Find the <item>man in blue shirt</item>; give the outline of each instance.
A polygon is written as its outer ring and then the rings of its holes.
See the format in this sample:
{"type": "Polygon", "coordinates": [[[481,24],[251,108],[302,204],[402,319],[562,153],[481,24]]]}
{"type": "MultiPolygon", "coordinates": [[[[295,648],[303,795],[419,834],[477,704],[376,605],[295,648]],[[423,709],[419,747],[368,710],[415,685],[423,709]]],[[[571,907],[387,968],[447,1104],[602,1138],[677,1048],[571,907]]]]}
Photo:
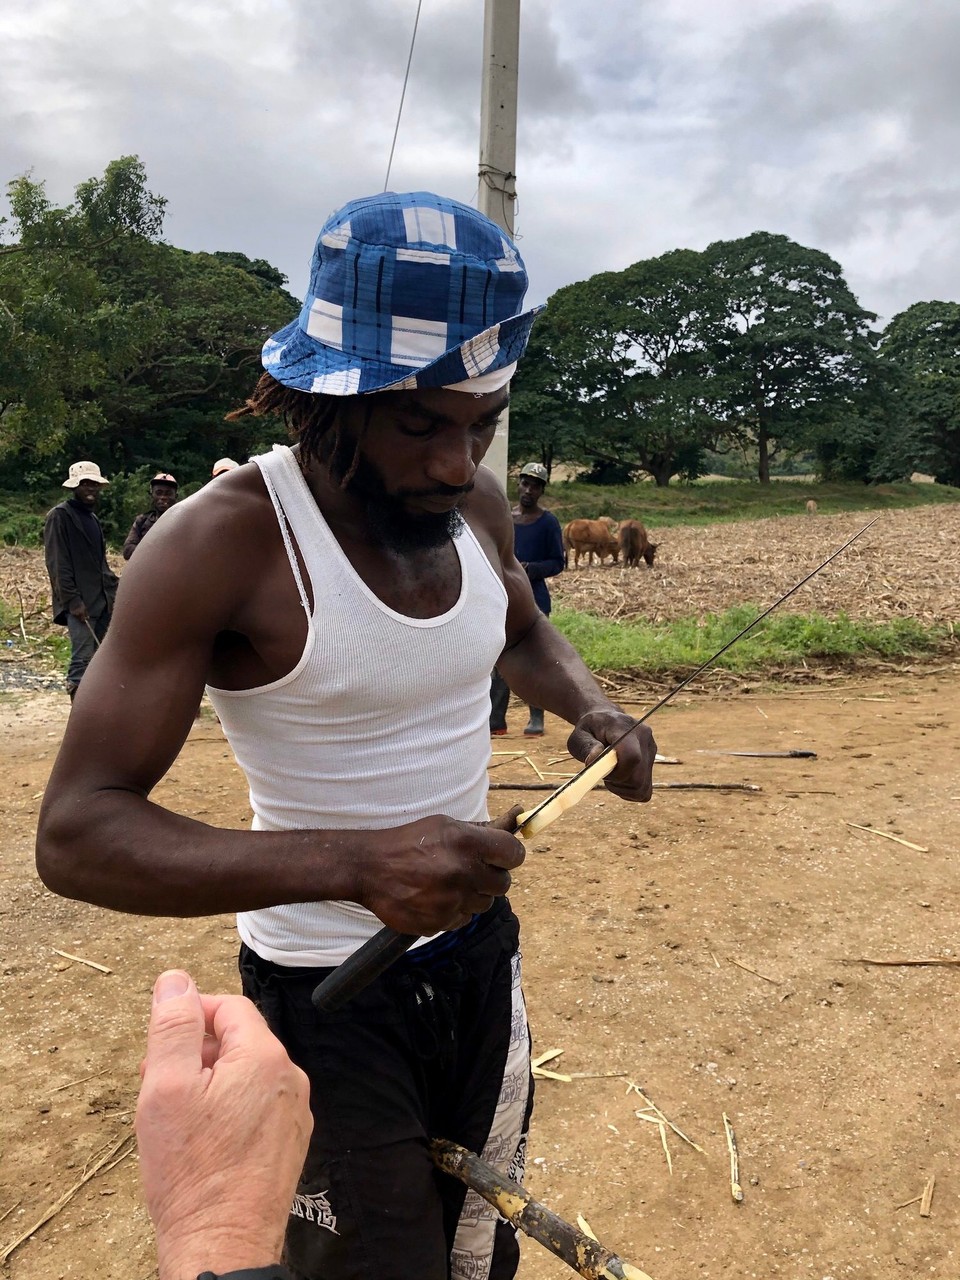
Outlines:
{"type": "MultiPolygon", "coordinates": [[[[545,579],[561,572],[565,566],[565,554],[560,524],[554,514],[538,505],[547,484],[548,474],[546,466],[532,461],[521,468],[518,485],[519,501],[513,510],[515,553],[530,580],[537,605],[544,614],[550,615],[551,600],[545,579]]],[[[492,674],[490,727],[492,736],[501,736],[506,733],[506,713],[510,690],[495,667],[492,674]]],[[[528,736],[542,736],[544,731],[544,709],[531,706],[529,720],[523,732],[528,736]]]]}

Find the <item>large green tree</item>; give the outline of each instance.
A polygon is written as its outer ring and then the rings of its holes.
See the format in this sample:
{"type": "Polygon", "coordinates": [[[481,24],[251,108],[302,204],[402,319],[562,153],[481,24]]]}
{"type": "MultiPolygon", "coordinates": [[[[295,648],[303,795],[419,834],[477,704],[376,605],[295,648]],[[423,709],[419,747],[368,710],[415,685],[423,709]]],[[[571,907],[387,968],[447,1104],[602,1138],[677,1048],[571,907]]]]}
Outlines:
{"type": "Polygon", "coordinates": [[[42,183],[23,176],[9,185],[9,214],[0,248],[0,476],[24,484],[45,485],[74,457],[93,456],[102,466],[127,471],[157,465],[184,474],[207,475],[212,459],[227,452],[243,456],[274,435],[279,425],[254,419],[225,425],[223,415],[243,400],[259,372],[259,354],[265,335],[294,317],[300,304],[284,290],[284,277],[267,262],[237,253],[187,253],[159,240],[165,201],[148,190],[143,165],[133,156],[109,164],[103,177],[79,185],[73,203],[60,209],[49,201],[42,183]]]}
{"type": "Polygon", "coordinates": [[[573,459],[578,451],[579,429],[579,406],[568,386],[560,360],[560,347],[553,323],[554,316],[548,307],[535,321],[525,355],[511,381],[509,427],[509,461],[514,464],[538,459],[551,472],[555,461],[573,459]]]}
{"type": "Polygon", "coordinates": [[[265,425],[255,418],[225,424],[223,415],[243,401],[261,371],[260,353],[265,337],[295,316],[300,304],[277,283],[267,281],[260,265],[236,253],[228,255],[191,253],[164,244],[127,246],[103,270],[103,277],[136,333],[136,340],[101,391],[100,401],[106,424],[97,435],[101,447],[106,445],[115,465],[130,470],[151,458],[173,467],[207,469],[215,457],[235,450],[245,456],[254,448],[265,425]]]}
{"type": "Polygon", "coordinates": [[[77,187],[73,204],[62,208],[50,203],[43,184],[23,175],[8,185],[9,214],[0,225],[0,427],[0,456],[32,450],[35,458],[57,454],[67,447],[71,432],[95,432],[104,422],[96,395],[111,371],[111,362],[124,338],[116,306],[103,288],[97,269],[99,257],[120,241],[149,241],[160,233],[165,202],[147,190],[144,169],[133,156],[110,163],[101,179],[91,179],[77,187]]]}
{"type": "Polygon", "coordinates": [[[941,484],[960,485],[960,303],[933,301],[916,303],[892,319],[881,337],[880,354],[883,364],[895,380],[897,413],[896,429],[886,440],[879,459],[904,474],[916,470],[934,475],[941,484]]]}
{"type": "Polygon", "coordinates": [[[551,298],[536,331],[539,336],[521,368],[520,387],[537,386],[540,400],[521,403],[521,428],[529,433],[530,408],[543,412],[545,419],[566,424],[562,439],[567,456],[614,475],[648,473],[662,486],[675,474],[695,475],[700,452],[716,443],[722,399],[712,351],[721,317],[716,304],[719,297],[698,253],[679,250],[614,273],[603,273],[562,289],[551,298]]]}
{"type": "Polygon", "coordinates": [[[877,317],[861,307],[844,279],[840,265],[824,253],[800,245],[784,236],[758,231],[740,240],[714,242],[704,253],[715,288],[723,295],[723,337],[715,351],[726,388],[726,423],[728,434],[757,449],[759,481],[769,483],[771,455],[779,448],[790,452],[811,446],[826,424],[850,419],[868,388],[876,363],[870,326],[877,317]]]}

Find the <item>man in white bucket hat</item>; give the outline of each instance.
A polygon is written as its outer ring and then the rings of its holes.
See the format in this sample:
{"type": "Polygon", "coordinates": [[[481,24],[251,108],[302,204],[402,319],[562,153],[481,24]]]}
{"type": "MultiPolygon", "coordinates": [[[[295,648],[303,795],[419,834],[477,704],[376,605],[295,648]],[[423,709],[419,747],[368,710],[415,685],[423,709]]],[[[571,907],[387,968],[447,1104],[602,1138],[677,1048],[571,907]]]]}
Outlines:
{"type": "Polygon", "coordinates": [[[526,574],[514,556],[514,529],[505,493],[482,462],[508,399],[508,380],[525,347],[536,309],[522,309],[527,275],[515,246],[494,223],[457,201],[421,192],[354,200],[327,220],[317,242],[306,299],[299,317],[264,344],[262,377],[242,413],[283,416],[296,439],[217,479],[164,517],[128,567],[117,617],[88,695],[79,698],[47,792],[38,839],[38,869],[49,886],[63,893],[134,913],[198,916],[237,910],[244,989],[311,1080],[315,1129],[287,1234],[286,1257],[296,1276],[309,1278],[510,1277],[519,1261],[515,1233],[460,1185],[435,1174],[427,1138],[444,1135],[521,1172],[532,1096],[516,922],[505,896],[525,850],[512,833],[486,822],[490,671],[496,664],[519,696],[573,724],[569,750],[581,761],[618,740],[611,791],[628,800],[650,799],[654,739],[608,700],[574,651],[538,609],[526,574]],[[254,818],[249,831],[219,830],[166,810],[147,798],[178,753],[205,685],[249,785],[254,818]],[[424,940],[335,1015],[317,1012],[310,996],[320,981],[385,925],[424,940]]]}
{"type": "Polygon", "coordinates": [[[71,655],[66,678],[67,692],[72,701],[90,661],[105,636],[114,605],[118,580],[106,561],[104,536],[95,511],[102,487],[109,483],[96,463],[80,461],[70,465],[64,488],[73,491],[71,496],[50,510],[45,519],[43,535],[46,565],[50,581],[54,622],[67,627],[71,643],[71,655]]]}

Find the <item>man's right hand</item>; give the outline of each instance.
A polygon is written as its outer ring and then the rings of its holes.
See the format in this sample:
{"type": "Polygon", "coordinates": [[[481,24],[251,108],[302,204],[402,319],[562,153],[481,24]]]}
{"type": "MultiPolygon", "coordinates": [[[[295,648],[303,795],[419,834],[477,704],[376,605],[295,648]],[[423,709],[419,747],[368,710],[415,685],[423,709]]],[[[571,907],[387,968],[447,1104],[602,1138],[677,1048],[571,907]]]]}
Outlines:
{"type": "Polygon", "coordinates": [[[287,1220],[312,1128],[307,1076],[293,1064],[252,1003],[241,996],[200,996],[192,979],[182,970],[162,973],[155,986],[136,1120],[141,1175],[148,1211],[156,1227],[160,1280],[183,1280],[211,1267],[216,1273],[269,1265],[279,1258],[287,1220]]]}
{"type": "Polygon", "coordinates": [[[378,832],[369,832],[372,853],[361,870],[358,901],[396,932],[424,936],[459,927],[491,906],[495,897],[507,894],[511,881],[510,871],[522,864],[526,852],[521,840],[496,826],[464,822],[440,815],[378,832]]]}
{"type": "Polygon", "coordinates": [[[89,618],[88,610],[85,604],[81,599],[69,606],[69,612],[82,623],[86,623],[89,618]]]}

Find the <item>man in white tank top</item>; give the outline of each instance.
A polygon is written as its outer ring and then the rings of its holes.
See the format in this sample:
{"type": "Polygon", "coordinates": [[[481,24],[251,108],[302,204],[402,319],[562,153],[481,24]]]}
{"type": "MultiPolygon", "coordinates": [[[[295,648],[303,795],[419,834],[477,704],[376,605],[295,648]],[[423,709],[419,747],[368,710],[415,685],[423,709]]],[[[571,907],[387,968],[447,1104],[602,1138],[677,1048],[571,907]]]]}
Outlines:
{"type": "Polygon", "coordinates": [[[577,655],[541,613],[514,553],[513,523],[503,489],[482,465],[536,311],[521,311],[527,274],[512,242],[476,210],[429,193],[384,194],[345,205],[321,229],[302,314],[263,347],[264,373],[241,414],[282,415],[296,440],[232,471],[170,511],[126,571],[111,632],[85,676],[45,798],[37,844],[38,870],[51,889],[115,909],[163,916],[238,912],[243,985],[311,1081],[315,1131],[287,1233],[286,1260],[294,1275],[325,1280],[506,1279],[517,1269],[516,1240],[485,1204],[433,1170],[426,1145],[432,1135],[458,1140],[519,1175],[533,1094],[515,921],[505,896],[524,847],[510,832],[486,824],[489,678],[494,663],[519,697],[570,722],[570,752],[586,761],[617,739],[618,766],[606,786],[624,800],[650,799],[655,743],[644,725],[620,740],[631,720],[604,696],[577,655]],[[148,798],[184,743],[205,684],[250,787],[252,830],[220,830],[162,808],[148,798]],[[384,925],[426,940],[339,1013],[320,1016],[309,1001],[312,988],[384,925]]]}

